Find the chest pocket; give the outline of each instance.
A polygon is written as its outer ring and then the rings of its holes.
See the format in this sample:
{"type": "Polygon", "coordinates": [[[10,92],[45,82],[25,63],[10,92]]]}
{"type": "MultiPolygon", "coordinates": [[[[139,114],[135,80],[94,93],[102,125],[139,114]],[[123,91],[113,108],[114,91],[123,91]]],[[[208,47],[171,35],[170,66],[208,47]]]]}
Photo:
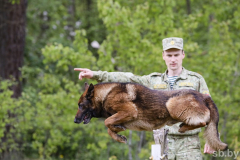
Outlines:
{"type": "Polygon", "coordinates": [[[179,82],[178,87],[179,85],[179,89],[191,89],[196,90],[194,83],[190,82],[179,82]]]}
{"type": "Polygon", "coordinates": [[[168,88],[167,84],[163,83],[161,84],[155,84],[153,85],[153,89],[162,90],[167,90],[168,88]]]}

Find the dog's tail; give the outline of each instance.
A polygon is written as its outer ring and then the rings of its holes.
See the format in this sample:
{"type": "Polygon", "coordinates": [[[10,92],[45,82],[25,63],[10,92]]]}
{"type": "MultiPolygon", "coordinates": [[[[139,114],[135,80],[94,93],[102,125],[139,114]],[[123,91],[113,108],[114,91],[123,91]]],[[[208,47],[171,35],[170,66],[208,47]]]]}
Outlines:
{"type": "Polygon", "coordinates": [[[211,148],[217,151],[218,150],[226,150],[228,147],[228,145],[222,142],[221,142],[218,131],[218,127],[219,115],[218,110],[215,104],[211,98],[210,96],[207,96],[205,100],[205,103],[208,108],[209,108],[210,112],[210,121],[207,126],[204,132],[204,136],[207,142],[211,148]]]}

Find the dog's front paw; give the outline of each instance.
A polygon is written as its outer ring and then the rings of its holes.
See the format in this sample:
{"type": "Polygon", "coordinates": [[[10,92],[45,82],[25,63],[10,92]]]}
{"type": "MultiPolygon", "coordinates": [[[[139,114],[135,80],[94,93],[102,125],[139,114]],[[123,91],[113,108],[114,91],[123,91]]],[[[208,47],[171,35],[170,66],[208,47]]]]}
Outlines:
{"type": "Polygon", "coordinates": [[[127,138],[126,137],[122,135],[118,135],[118,136],[120,139],[120,141],[118,142],[125,143],[126,145],[127,141],[127,138]]]}
{"type": "Polygon", "coordinates": [[[114,125],[114,131],[116,132],[125,131],[126,129],[124,126],[120,125],[114,125]]]}

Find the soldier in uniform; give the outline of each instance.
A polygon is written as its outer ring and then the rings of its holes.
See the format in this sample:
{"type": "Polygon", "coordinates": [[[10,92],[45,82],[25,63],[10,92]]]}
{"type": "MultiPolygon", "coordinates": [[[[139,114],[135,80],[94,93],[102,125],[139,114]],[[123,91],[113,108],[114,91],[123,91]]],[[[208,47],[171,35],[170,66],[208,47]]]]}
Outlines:
{"type": "MultiPolygon", "coordinates": [[[[79,79],[82,80],[82,78],[90,78],[98,81],[99,82],[133,82],[141,84],[148,87],[152,89],[165,90],[192,89],[204,94],[209,94],[209,90],[205,81],[203,77],[199,74],[188,70],[183,67],[182,64],[185,54],[183,48],[183,38],[171,37],[162,40],[163,50],[162,56],[167,66],[167,70],[163,73],[152,73],[148,75],[140,76],[135,75],[129,72],[118,72],[96,71],[92,71],[88,69],[78,68],[73,69],[76,71],[80,71],[79,75],[79,79]]],[[[165,126],[165,128],[169,129],[168,136],[169,141],[168,144],[168,159],[175,160],[173,159],[182,160],[202,160],[202,155],[200,149],[200,143],[198,135],[201,130],[200,128],[182,133],[178,132],[180,122],[172,126],[165,126]]],[[[212,154],[214,150],[213,150],[205,143],[204,149],[204,153],[208,153],[212,154]]]]}

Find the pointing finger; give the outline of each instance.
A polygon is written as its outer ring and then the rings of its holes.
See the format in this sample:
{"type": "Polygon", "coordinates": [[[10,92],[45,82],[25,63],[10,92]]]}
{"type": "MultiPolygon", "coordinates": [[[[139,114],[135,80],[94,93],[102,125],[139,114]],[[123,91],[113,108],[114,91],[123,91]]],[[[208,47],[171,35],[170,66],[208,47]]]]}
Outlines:
{"type": "Polygon", "coordinates": [[[74,71],[85,71],[87,69],[81,68],[74,68],[74,71]]]}

